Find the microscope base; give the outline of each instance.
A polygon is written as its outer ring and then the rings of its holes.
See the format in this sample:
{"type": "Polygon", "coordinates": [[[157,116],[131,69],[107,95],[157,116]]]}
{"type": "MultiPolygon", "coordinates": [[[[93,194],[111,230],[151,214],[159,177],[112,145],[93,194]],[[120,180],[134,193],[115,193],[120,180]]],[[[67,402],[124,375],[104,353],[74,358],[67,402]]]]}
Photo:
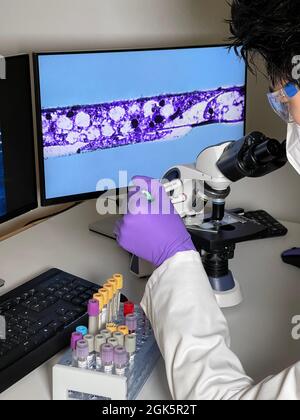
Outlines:
{"type": "Polygon", "coordinates": [[[239,305],[243,302],[243,298],[241,290],[239,283],[235,280],[234,279],[235,284],[234,288],[225,292],[218,291],[214,291],[215,296],[218,304],[221,309],[229,308],[238,306],[239,305]]]}

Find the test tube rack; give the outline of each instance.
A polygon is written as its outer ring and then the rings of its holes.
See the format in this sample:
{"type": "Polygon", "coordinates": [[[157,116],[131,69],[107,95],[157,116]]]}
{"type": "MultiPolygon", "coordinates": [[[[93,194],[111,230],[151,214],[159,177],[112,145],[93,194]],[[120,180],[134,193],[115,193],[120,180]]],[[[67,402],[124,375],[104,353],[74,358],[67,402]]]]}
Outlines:
{"type": "MultiPolygon", "coordinates": [[[[70,350],[65,353],[58,364],[53,367],[53,400],[135,400],[155,367],[160,357],[160,353],[150,324],[146,317],[141,307],[135,306],[135,312],[138,316],[138,325],[136,333],[137,337],[137,347],[135,356],[133,362],[128,363],[124,376],[119,376],[114,373],[108,374],[101,371],[97,371],[95,367],[90,370],[84,370],[72,366],[72,354],[70,350]]],[[[124,318],[120,315],[118,324],[124,323],[124,318]]],[[[122,304],[119,312],[122,313],[122,304]]]]}

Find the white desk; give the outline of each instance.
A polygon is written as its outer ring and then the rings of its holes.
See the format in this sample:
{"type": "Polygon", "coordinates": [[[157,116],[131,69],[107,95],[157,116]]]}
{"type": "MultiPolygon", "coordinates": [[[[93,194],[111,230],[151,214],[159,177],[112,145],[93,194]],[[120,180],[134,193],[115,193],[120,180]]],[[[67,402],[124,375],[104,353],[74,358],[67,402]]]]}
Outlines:
{"type": "MultiPolygon", "coordinates": [[[[300,359],[300,342],[293,341],[291,337],[291,320],[294,315],[300,314],[300,278],[298,269],[286,265],[281,262],[280,255],[283,250],[300,244],[300,225],[285,223],[291,232],[284,238],[247,243],[238,245],[236,255],[232,268],[242,287],[245,301],[241,307],[225,311],[230,326],[232,337],[232,346],[241,359],[248,374],[259,380],[286,367],[300,359]]],[[[114,241],[89,232],[88,225],[98,219],[95,207],[95,201],[91,201],[83,204],[61,215],[47,221],[1,243],[0,244],[0,278],[6,279],[6,286],[0,290],[1,294],[21,284],[51,267],[56,267],[100,284],[114,272],[122,272],[126,279],[124,292],[130,299],[139,302],[143,294],[146,281],[137,279],[129,273],[129,255],[120,249],[114,241]]],[[[12,387],[0,395],[0,399],[51,399],[51,368],[60,356],[56,356],[12,387]]],[[[160,363],[140,394],[140,399],[166,399],[170,398],[162,361],[160,363]]]]}

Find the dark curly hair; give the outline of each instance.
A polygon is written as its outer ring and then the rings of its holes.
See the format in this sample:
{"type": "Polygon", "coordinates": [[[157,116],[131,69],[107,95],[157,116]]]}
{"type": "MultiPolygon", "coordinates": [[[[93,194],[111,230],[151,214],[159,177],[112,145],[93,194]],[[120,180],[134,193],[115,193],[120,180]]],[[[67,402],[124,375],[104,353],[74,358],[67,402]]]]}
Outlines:
{"type": "Polygon", "coordinates": [[[300,55],[300,0],[234,0],[230,2],[231,8],[231,18],[228,22],[230,25],[231,35],[230,40],[235,51],[246,60],[251,71],[256,73],[256,67],[254,63],[254,58],[258,53],[265,59],[267,71],[273,85],[285,81],[296,81],[293,78],[293,57],[300,55]]]}

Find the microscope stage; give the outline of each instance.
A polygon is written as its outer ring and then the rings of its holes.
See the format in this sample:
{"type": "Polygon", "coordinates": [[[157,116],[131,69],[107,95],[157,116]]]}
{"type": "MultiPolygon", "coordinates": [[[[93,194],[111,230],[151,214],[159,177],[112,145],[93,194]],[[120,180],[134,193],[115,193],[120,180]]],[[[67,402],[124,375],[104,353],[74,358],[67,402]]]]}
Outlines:
{"type": "Polygon", "coordinates": [[[222,222],[218,223],[207,220],[200,224],[192,224],[190,220],[187,224],[187,228],[197,249],[202,249],[208,252],[225,250],[228,246],[254,239],[260,234],[266,230],[266,227],[254,221],[249,221],[248,219],[228,213],[227,212],[222,222]]]}

